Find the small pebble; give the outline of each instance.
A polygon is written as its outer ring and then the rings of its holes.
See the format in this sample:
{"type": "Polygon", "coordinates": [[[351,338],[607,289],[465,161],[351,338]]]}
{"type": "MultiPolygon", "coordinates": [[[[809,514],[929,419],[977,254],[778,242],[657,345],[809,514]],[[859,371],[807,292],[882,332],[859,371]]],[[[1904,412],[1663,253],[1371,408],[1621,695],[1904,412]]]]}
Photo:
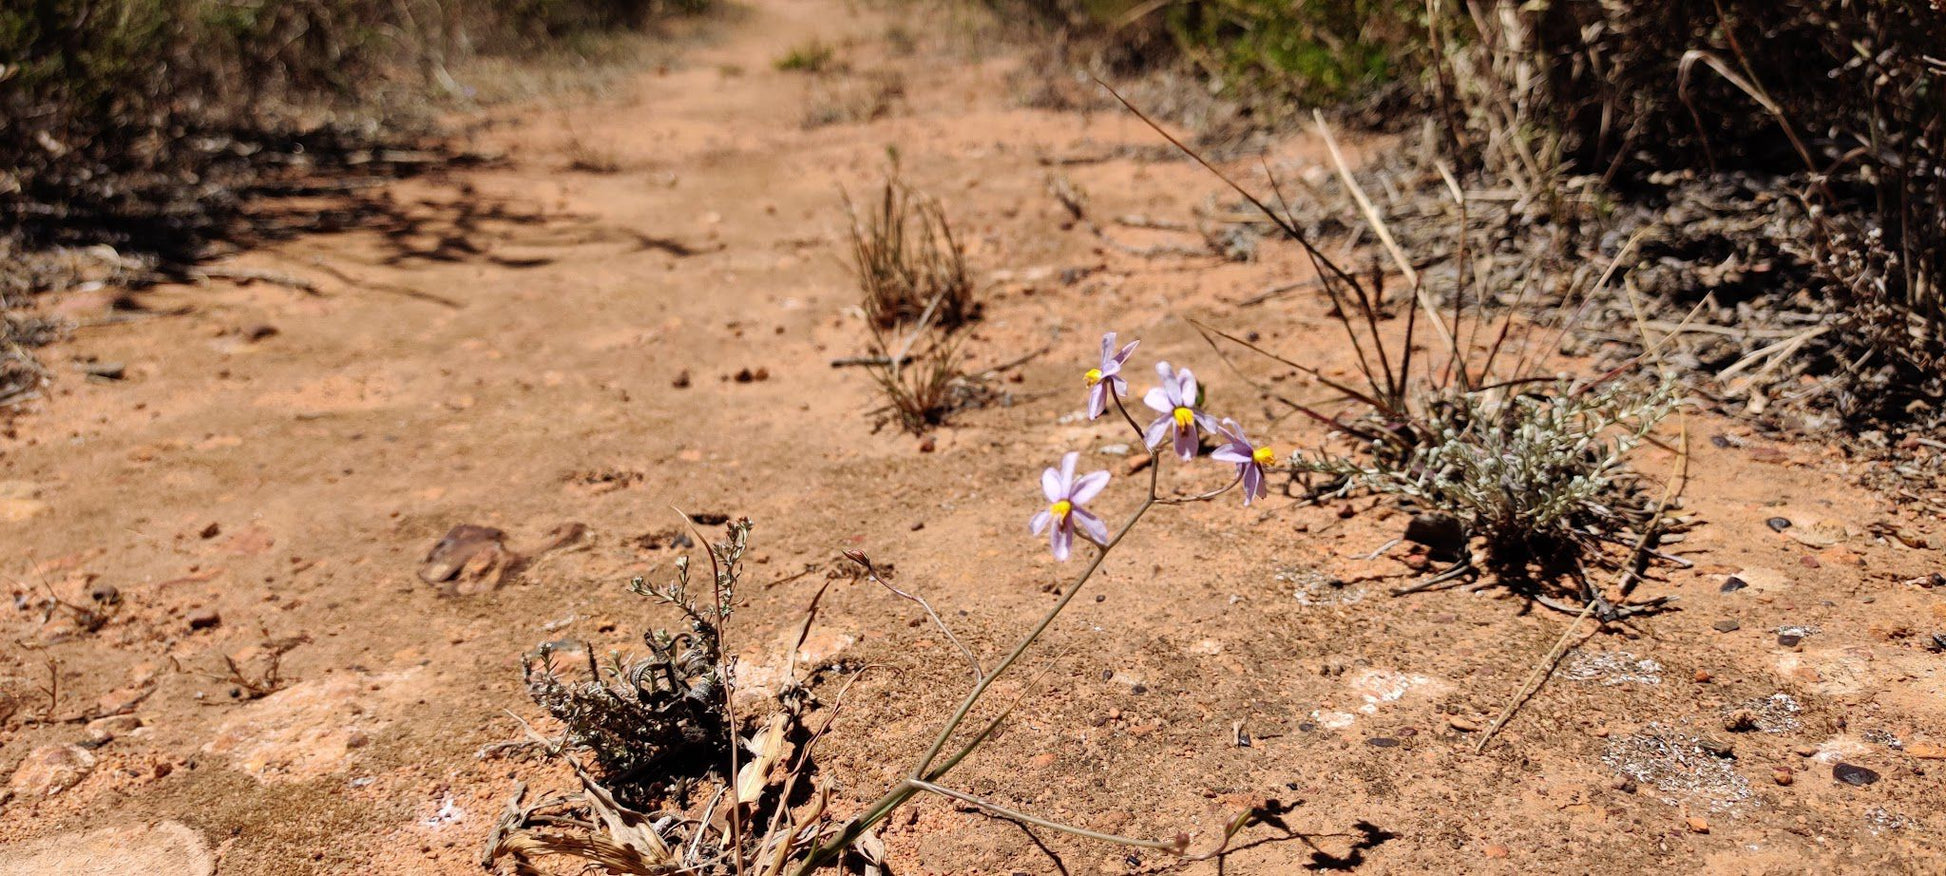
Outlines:
{"type": "Polygon", "coordinates": [[[214,609],[207,608],[195,611],[188,615],[187,620],[190,629],[195,630],[209,629],[220,625],[221,621],[220,614],[214,609]]]}
{"type": "Polygon", "coordinates": [[[1802,640],[1802,635],[1794,633],[1782,633],[1777,636],[1777,642],[1780,647],[1793,648],[1799,645],[1802,640]]]}
{"type": "Polygon", "coordinates": [[[1729,593],[1746,588],[1749,585],[1740,577],[1732,576],[1725,581],[1721,587],[1720,592],[1725,593],[1729,593]]]}
{"type": "Polygon", "coordinates": [[[1706,834],[1710,832],[1710,827],[1706,819],[1699,816],[1692,816],[1687,819],[1688,830],[1698,834],[1706,834]]]}
{"type": "Polygon", "coordinates": [[[106,582],[98,582],[89,589],[89,597],[95,602],[107,605],[111,605],[120,601],[120,596],[118,588],[106,582]]]}
{"type": "Polygon", "coordinates": [[[1794,774],[1791,770],[1784,768],[1778,768],[1773,771],[1773,779],[1776,784],[1780,786],[1789,786],[1793,784],[1794,780],[1794,774]]]}
{"type": "Polygon", "coordinates": [[[1817,754],[1819,750],[1816,745],[1805,744],[1794,747],[1793,752],[1801,757],[1811,757],[1817,754]]]}
{"type": "Polygon", "coordinates": [[[1734,756],[1734,750],[1732,745],[1724,741],[1707,737],[1704,737],[1698,740],[1698,748],[1711,755],[1720,758],[1730,758],[1734,756]]]}
{"type": "Polygon", "coordinates": [[[1397,739],[1389,737],[1371,737],[1366,740],[1367,744],[1374,747],[1385,748],[1397,747],[1400,743],[1397,739]]]}
{"type": "Polygon", "coordinates": [[[1447,717],[1447,722],[1449,726],[1458,731],[1465,732],[1474,732],[1480,730],[1480,725],[1475,722],[1459,716],[1455,715],[1447,717]]]}
{"type": "Polygon", "coordinates": [[[1716,631],[1725,633],[1734,632],[1740,629],[1740,622],[1734,619],[1727,619],[1714,622],[1713,627],[1716,631]]]}
{"type": "Polygon", "coordinates": [[[1791,527],[1792,523],[1789,519],[1782,517],[1771,517],[1766,520],[1766,525],[1774,531],[1781,532],[1791,527]]]}
{"type": "Polygon", "coordinates": [[[1844,784],[1860,787],[1870,785],[1877,782],[1881,776],[1875,770],[1843,762],[1833,764],[1832,773],[1834,780],[1844,784]]]}
{"type": "Polygon", "coordinates": [[[680,372],[672,379],[671,384],[673,388],[681,389],[691,387],[692,380],[690,372],[685,369],[680,372]]]}

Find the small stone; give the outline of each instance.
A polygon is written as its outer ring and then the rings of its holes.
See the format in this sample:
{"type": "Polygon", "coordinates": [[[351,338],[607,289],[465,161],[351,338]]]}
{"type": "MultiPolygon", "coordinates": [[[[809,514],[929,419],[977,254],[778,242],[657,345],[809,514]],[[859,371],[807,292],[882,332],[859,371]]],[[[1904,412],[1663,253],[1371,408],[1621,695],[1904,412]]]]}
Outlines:
{"type": "Polygon", "coordinates": [[[1793,747],[1793,752],[1801,757],[1811,757],[1816,755],[1819,750],[1817,746],[1808,744],[1804,744],[1793,747]]]}
{"type": "Polygon", "coordinates": [[[1880,778],[1879,773],[1868,768],[1843,762],[1833,764],[1832,772],[1833,778],[1840,783],[1858,787],[1870,785],[1877,782],[1880,778]]]}
{"type": "Polygon", "coordinates": [[[692,378],[690,373],[686,368],[678,373],[671,381],[672,388],[682,389],[690,387],[692,383],[692,378]]]}
{"type": "Polygon", "coordinates": [[[1126,472],[1131,475],[1142,471],[1151,465],[1153,460],[1152,457],[1146,454],[1138,454],[1130,458],[1126,466],[1126,472]]]}
{"type": "Polygon", "coordinates": [[[1932,760],[1946,760],[1946,745],[1927,743],[1914,743],[1907,746],[1906,751],[1913,758],[1932,760]]]}
{"type": "Polygon", "coordinates": [[[85,375],[91,378],[108,381],[120,381],[126,376],[126,368],[124,363],[111,361],[88,363],[82,366],[82,370],[85,375]]]}
{"type": "Polygon", "coordinates": [[[1620,777],[1610,783],[1610,788],[1625,794],[1634,794],[1638,789],[1638,785],[1632,778],[1624,777],[1620,777]]]}
{"type": "Polygon", "coordinates": [[[11,789],[17,795],[24,798],[44,798],[54,796],[80,783],[95,766],[96,760],[93,754],[77,745],[65,744],[47,744],[35,748],[22,760],[12,776],[11,789]]]}
{"type": "Polygon", "coordinates": [[[1686,821],[1687,826],[1690,831],[1699,834],[1708,834],[1710,831],[1710,827],[1706,819],[1699,816],[1691,816],[1686,821]]]}
{"type": "Polygon", "coordinates": [[[1777,644],[1782,647],[1789,648],[1795,648],[1800,644],[1803,638],[1801,634],[1793,633],[1780,633],[1777,637],[1777,644]]]}
{"type": "Polygon", "coordinates": [[[1367,744],[1374,747],[1383,748],[1391,748],[1399,746],[1400,742],[1395,738],[1379,736],[1380,737],[1371,737],[1366,740],[1367,744]]]}
{"type": "Polygon", "coordinates": [[[99,582],[90,587],[89,596],[94,602],[105,605],[112,605],[120,602],[120,596],[118,588],[106,582],[99,582]]]}
{"type": "Polygon", "coordinates": [[[1483,848],[1483,854],[1487,857],[1493,859],[1505,859],[1509,857],[1510,851],[1506,846],[1498,844],[1489,844],[1483,848]]]}
{"type": "Polygon", "coordinates": [[[1781,532],[1791,527],[1792,523],[1789,519],[1782,517],[1771,517],[1766,520],[1766,525],[1774,531],[1781,532]]]}
{"type": "Polygon", "coordinates": [[[1481,729],[1478,723],[1456,715],[1447,716],[1447,723],[1454,729],[1461,732],[1475,732],[1481,729]]]}
{"type": "Polygon", "coordinates": [[[132,713],[99,718],[87,723],[85,730],[90,739],[100,742],[106,742],[129,733],[143,726],[143,720],[132,713]]]}
{"type": "Polygon", "coordinates": [[[1725,580],[1720,589],[1721,593],[1731,593],[1748,587],[1748,584],[1741,578],[1736,576],[1732,576],[1725,580]]]}
{"type": "Polygon", "coordinates": [[[221,618],[219,612],[212,608],[203,608],[195,611],[188,615],[187,622],[191,630],[200,630],[213,628],[221,624],[221,618]]]}
{"type": "Polygon", "coordinates": [[[1129,454],[1130,450],[1130,446],[1124,443],[1106,445],[1100,448],[1099,452],[1105,455],[1120,456],[1125,456],[1129,454]]]}
{"type": "Polygon", "coordinates": [[[1775,783],[1780,786],[1791,786],[1794,782],[1794,772],[1785,768],[1778,768],[1773,770],[1772,776],[1775,783]]]}
{"type": "Polygon", "coordinates": [[[199,537],[206,540],[213,538],[221,534],[222,529],[219,522],[211,522],[199,532],[199,537]]]}
{"type": "Polygon", "coordinates": [[[1711,755],[1720,758],[1734,758],[1734,749],[1731,744],[1722,740],[1706,737],[1698,739],[1698,748],[1711,755]]]}
{"type": "Polygon", "coordinates": [[[1740,622],[1734,619],[1726,619],[1715,622],[1712,626],[1716,631],[1725,633],[1734,632],[1740,629],[1740,622]]]}
{"type": "Polygon", "coordinates": [[[268,323],[257,323],[244,328],[241,333],[248,342],[258,342],[274,336],[281,332],[277,327],[268,323]]]}
{"type": "Polygon", "coordinates": [[[933,453],[936,449],[936,440],[931,436],[925,436],[918,445],[919,452],[924,453],[933,453]]]}
{"type": "Polygon", "coordinates": [[[1697,669],[1692,677],[1694,682],[1700,684],[1707,684],[1713,682],[1713,675],[1706,670],[1697,669]]]}

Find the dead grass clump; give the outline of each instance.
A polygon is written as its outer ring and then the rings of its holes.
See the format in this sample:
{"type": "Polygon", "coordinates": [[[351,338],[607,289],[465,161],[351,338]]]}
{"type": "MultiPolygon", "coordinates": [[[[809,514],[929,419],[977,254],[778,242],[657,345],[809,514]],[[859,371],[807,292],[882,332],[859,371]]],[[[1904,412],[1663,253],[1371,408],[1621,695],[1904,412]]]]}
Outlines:
{"type": "Polygon", "coordinates": [[[907,93],[904,76],[895,70],[868,70],[861,73],[819,78],[811,87],[800,124],[807,130],[842,124],[857,124],[881,120],[898,112],[907,93]]]}
{"type": "Polygon", "coordinates": [[[868,354],[858,361],[867,368],[887,403],[874,413],[916,435],[942,423],[954,411],[978,402],[988,393],[983,384],[966,374],[955,330],[978,318],[981,308],[962,248],[940,202],[908,187],[893,170],[869,212],[861,213],[849,198],[845,198],[851,238],[852,265],[861,289],[861,308],[869,333],[868,354]]]}
{"type": "Polygon", "coordinates": [[[883,183],[879,197],[863,213],[846,197],[853,265],[863,294],[862,304],[868,321],[883,330],[922,322],[950,331],[978,318],[980,309],[961,245],[940,202],[912,189],[899,178],[895,169],[883,183]]]}
{"type": "Polygon", "coordinates": [[[585,646],[586,674],[556,665],[554,644],[543,645],[524,666],[530,697],[566,727],[565,744],[592,754],[605,785],[631,800],[667,790],[656,783],[680,777],[695,777],[711,768],[727,741],[729,722],[726,702],[722,626],[731,615],[750,528],[746,520],[728,526],[726,541],[709,546],[714,573],[706,591],[695,591],[688,555],[677,558],[674,581],[660,586],[637,577],[629,590],[674,607],[684,614],[688,630],[676,633],[653,629],[643,635],[649,656],[625,661],[617,654],[605,668],[585,646]]]}
{"type": "MultiPolygon", "coordinates": [[[[646,659],[597,668],[591,656],[588,679],[563,680],[546,648],[528,667],[528,688],[535,701],[566,726],[564,737],[548,740],[529,728],[530,746],[573,770],[575,790],[528,803],[525,783],[517,785],[506,811],[489,837],[480,863],[490,869],[501,857],[511,858],[518,873],[542,873],[537,862],[550,856],[623,874],[775,874],[804,859],[837,829],[825,813],[832,782],[817,775],[812,752],[838,714],[835,701],[815,727],[807,720],[820,706],[799,678],[795,657],[817,609],[815,597],[790,654],[783,687],[756,715],[736,713],[735,673],[724,643],[727,625],[734,611],[752,524],[743,518],[727,524],[723,540],[709,544],[709,580],[693,576],[687,556],[678,561],[674,581],[660,586],[637,579],[631,591],[668,603],[685,615],[688,629],[683,633],[650,632],[644,637],[651,653],[646,659]],[[581,755],[593,756],[595,769],[581,763],[581,755]]],[[[847,853],[849,859],[878,864],[876,838],[867,833],[847,853]]]]}

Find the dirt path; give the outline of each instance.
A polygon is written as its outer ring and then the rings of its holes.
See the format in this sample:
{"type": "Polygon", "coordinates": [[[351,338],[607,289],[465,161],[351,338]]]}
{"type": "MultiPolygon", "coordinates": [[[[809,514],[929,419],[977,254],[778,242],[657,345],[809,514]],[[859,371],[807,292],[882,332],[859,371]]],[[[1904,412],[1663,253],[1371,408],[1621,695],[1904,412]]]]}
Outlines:
{"type": "MultiPolygon", "coordinates": [[[[520,654],[556,638],[624,650],[665,613],[623,592],[627,577],[669,567],[674,506],[755,519],[758,578],[732,634],[753,666],[773,659],[837,549],[863,547],[934,597],[976,650],[1006,648],[1064,574],[1024,532],[1039,470],[1070,448],[1120,473],[1116,430],[1076,420],[1077,378],[1105,328],[1143,337],[1143,353],[1223,371],[1180,318],[1197,314],[1261,334],[1282,351],[1343,365],[1321,301],[1296,295],[1244,310],[1235,303],[1298,271],[1295,254],[1268,243],[1256,262],[1131,256],[1066,225],[1046,181],[1058,172],[1090,193],[1095,214],[1186,217],[1215,187],[1187,162],[1149,159],[1156,139],[1124,114],[1024,110],[1006,90],[1015,58],[982,56],[938,20],[894,20],[831,0],[760,0],[696,37],[679,62],[593,102],[501,111],[478,145],[507,153],[505,165],[392,187],[392,213],[349,233],[300,237],[241,256],[239,265],[318,279],[319,293],[222,282],[144,292],[145,308],[189,313],[86,329],[58,355],[125,364],[124,380],[95,383],[65,371],[53,399],[0,443],[0,559],[22,609],[9,617],[0,767],[29,759],[0,830],[1,865],[110,843],[116,849],[206,848],[223,873],[469,873],[513,782],[546,769],[476,754],[536,714],[520,687],[520,654]],[[984,365],[1053,346],[1002,387],[1006,404],[964,414],[930,444],[869,427],[874,398],[865,376],[827,364],[860,348],[837,191],[873,185],[888,150],[962,221],[990,306],[968,349],[984,365]],[[497,527],[528,553],[572,523],[590,532],[496,590],[453,594],[416,576],[427,549],[458,523],[497,527]],[[235,703],[223,656],[261,667],[268,641],[291,638],[282,694],[235,703]],[[772,61],[814,36],[838,46],[851,71],[819,77],[773,70],[772,61]],[[78,607],[112,586],[122,608],[94,632],[42,607],[48,590],[78,607]],[[143,727],[93,725],[98,745],[81,719],[128,709],[143,727]]],[[[1852,487],[1842,456],[1819,447],[1772,445],[1735,423],[1699,421],[1690,508],[1706,523],[1680,547],[1698,566],[1652,586],[1684,609],[1587,642],[1484,756],[1470,743],[1565,625],[1492,593],[1386,598],[1383,583],[1325,586],[1326,579],[1407,572],[1396,560],[1359,561],[1402,525],[1391,508],[1201,507],[1161,515],[1057,629],[1049,651],[1067,654],[965,782],[972,791],[1104,831],[1206,838],[1251,801],[1281,800],[1297,839],[1264,827],[1228,873],[1358,865],[1373,872],[1935,870],[1941,850],[1946,659],[1925,644],[1946,622],[1942,590],[1906,582],[1937,570],[1940,554],[1876,535],[1899,528],[1921,543],[1938,529],[1852,487]],[[1777,710],[1766,730],[1729,732],[1722,716],[1747,702],[1777,710]],[[1833,781],[1835,761],[1870,767],[1880,779],[1862,788],[1833,781]],[[1695,754],[1693,737],[1730,739],[1734,759],[1695,754]],[[1816,628],[1795,646],[1779,643],[1779,626],[1816,628]]],[[[859,685],[826,765],[848,807],[890,782],[961,688],[963,669],[913,612],[862,586],[840,585],[826,602],[813,650],[895,669],[859,685]]],[[[1017,827],[934,801],[884,831],[900,873],[1134,872],[1159,861],[1017,827]]],[[[1273,431],[1239,382],[1214,386],[1259,431],[1273,431]]],[[[1316,165],[1313,147],[1293,139],[1272,157],[1316,165]]],[[[1287,419],[1285,445],[1314,441],[1287,419]]],[[[1142,244],[1175,238],[1122,229],[1142,244]]]]}

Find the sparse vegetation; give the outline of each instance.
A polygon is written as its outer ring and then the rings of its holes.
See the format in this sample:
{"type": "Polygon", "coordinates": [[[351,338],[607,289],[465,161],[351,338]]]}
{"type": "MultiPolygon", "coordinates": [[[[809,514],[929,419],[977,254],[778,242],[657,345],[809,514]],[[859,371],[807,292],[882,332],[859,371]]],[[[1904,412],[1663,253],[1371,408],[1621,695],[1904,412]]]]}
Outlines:
{"type": "Polygon", "coordinates": [[[792,72],[821,73],[831,69],[836,57],[835,48],[819,39],[813,38],[807,42],[794,46],[774,62],[775,68],[780,71],[792,72]]]}
{"type": "Polygon", "coordinates": [[[872,210],[861,216],[849,198],[845,199],[851,242],[852,266],[862,292],[861,308],[871,339],[863,362],[887,401],[879,413],[912,434],[922,434],[984,393],[965,372],[954,330],[978,318],[981,309],[961,246],[940,202],[911,189],[899,178],[895,168],[883,184],[872,210]]]}

